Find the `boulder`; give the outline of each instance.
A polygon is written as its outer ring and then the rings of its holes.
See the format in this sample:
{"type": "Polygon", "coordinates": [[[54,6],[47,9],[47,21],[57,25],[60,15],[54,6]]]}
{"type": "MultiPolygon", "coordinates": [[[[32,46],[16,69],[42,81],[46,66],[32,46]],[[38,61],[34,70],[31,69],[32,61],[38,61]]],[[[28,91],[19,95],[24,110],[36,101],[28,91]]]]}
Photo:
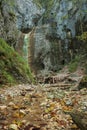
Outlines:
{"type": "Polygon", "coordinates": [[[75,110],[69,114],[71,115],[72,119],[77,126],[82,130],[87,130],[87,113],[86,112],[82,112],[75,110]]]}

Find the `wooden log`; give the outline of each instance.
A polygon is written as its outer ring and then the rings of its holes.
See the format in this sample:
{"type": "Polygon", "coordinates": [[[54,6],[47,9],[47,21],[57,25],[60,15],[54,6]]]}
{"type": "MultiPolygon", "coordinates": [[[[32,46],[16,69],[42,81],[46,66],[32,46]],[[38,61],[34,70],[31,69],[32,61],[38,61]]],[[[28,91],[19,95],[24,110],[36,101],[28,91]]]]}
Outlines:
{"type": "Polygon", "coordinates": [[[56,83],[54,84],[46,84],[44,85],[48,88],[51,87],[49,88],[54,87],[56,87],[62,89],[67,89],[71,87],[73,85],[69,84],[65,84],[61,83],[60,84],[56,83]]]}
{"type": "Polygon", "coordinates": [[[59,75],[45,77],[44,79],[44,83],[49,83],[54,84],[59,82],[60,80],[62,82],[63,81],[70,76],[68,75],[70,74],[57,74],[59,75]]]}

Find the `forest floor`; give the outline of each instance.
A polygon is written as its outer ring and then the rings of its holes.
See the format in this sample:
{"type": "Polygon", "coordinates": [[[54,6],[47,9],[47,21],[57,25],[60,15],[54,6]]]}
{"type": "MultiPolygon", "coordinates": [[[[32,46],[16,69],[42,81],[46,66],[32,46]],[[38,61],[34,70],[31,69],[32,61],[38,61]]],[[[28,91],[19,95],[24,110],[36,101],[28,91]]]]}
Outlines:
{"type": "MultiPolygon", "coordinates": [[[[62,71],[54,77],[53,76],[54,80],[53,83],[33,85],[26,84],[18,85],[11,87],[5,87],[0,89],[0,130],[80,130],[80,128],[84,130],[86,130],[87,126],[85,129],[84,125],[80,124],[78,125],[78,122],[74,122],[73,117],[73,115],[75,119],[76,117],[77,112],[74,114],[76,115],[72,114],[72,112],[76,111],[80,112],[84,112],[86,115],[87,113],[87,88],[82,88],[78,89],[78,87],[84,75],[83,70],[79,69],[74,73],[68,73],[68,71],[64,70],[62,71]]],[[[87,122],[87,118],[86,121],[84,122],[87,122]]]]}

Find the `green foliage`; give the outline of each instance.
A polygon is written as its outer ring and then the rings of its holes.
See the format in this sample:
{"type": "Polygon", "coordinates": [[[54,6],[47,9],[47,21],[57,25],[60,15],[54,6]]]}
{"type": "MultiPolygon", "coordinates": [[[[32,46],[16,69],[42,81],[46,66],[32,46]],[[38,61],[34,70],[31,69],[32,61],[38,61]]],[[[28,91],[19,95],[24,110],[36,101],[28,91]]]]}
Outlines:
{"type": "Polygon", "coordinates": [[[14,8],[16,5],[15,0],[3,0],[3,3],[7,5],[8,5],[9,10],[8,11],[8,12],[10,16],[10,20],[12,20],[16,18],[15,11],[14,13],[14,8]]]}
{"type": "Polygon", "coordinates": [[[15,6],[15,0],[4,0],[5,3],[12,7],[15,6]]]}
{"type": "Polygon", "coordinates": [[[87,41],[87,31],[85,32],[84,32],[79,36],[77,36],[77,39],[82,41],[85,42],[87,41]]]}
{"type": "Polygon", "coordinates": [[[80,56],[76,56],[69,64],[68,67],[70,72],[72,72],[76,71],[77,68],[79,64],[81,56],[80,58],[80,56]]]}
{"type": "Polygon", "coordinates": [[[76,71],[78,64],[77,62],[72,62],[74,63],[70,63],[69,66],[69,71],[72,72],[76,71]]]}
{"type": "Polygon", "coordinates": [[[29,82],[33,81],[33,76],[32,78],[31,72],[28,66],[24,60],[18,53],[14,51],[14,49],[9,46],[3,39],[0,39],[0,83],[1,85],[6,84],[13,84],[17,82],[17,83],[22,81],[23,82],[29,82]]]}
{"type": "Polygon", "coordinates": [[[9,81],[7,82],[11,84],[11,85],[15,83],[16,82],[14,78],[10,73],[6,72],[6,70],[4,70],[2,74],[3,75],[3,79],[2,80],[4,79],[4,81],[9,81]]]}
{"type": "Polygon", "coordinates": [[[33,0],[33,2],[38,6],[36,7],[42,8],[42,6],[40,2],[38,1],[40,0],[33,0]]]}
{"type": "Polygon", "coordinates": [[[47,8],[52,7],[54,0],[33,0],[35,4],[36,3],[38,5],[43,7],[47,9],[47,8]]]}

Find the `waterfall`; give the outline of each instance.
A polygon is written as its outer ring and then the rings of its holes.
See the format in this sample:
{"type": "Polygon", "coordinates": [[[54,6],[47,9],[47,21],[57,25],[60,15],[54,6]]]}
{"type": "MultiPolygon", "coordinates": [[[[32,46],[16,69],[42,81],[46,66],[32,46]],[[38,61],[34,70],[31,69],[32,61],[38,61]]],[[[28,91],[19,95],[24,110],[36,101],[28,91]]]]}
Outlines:
{"type": "Polygon", "coordinates": [[[29,34],[25,34],[24,36],[24,40],[23,51],[23,56],[26,62],[28,63],[28,52],[29,40],[29,34]]]}

